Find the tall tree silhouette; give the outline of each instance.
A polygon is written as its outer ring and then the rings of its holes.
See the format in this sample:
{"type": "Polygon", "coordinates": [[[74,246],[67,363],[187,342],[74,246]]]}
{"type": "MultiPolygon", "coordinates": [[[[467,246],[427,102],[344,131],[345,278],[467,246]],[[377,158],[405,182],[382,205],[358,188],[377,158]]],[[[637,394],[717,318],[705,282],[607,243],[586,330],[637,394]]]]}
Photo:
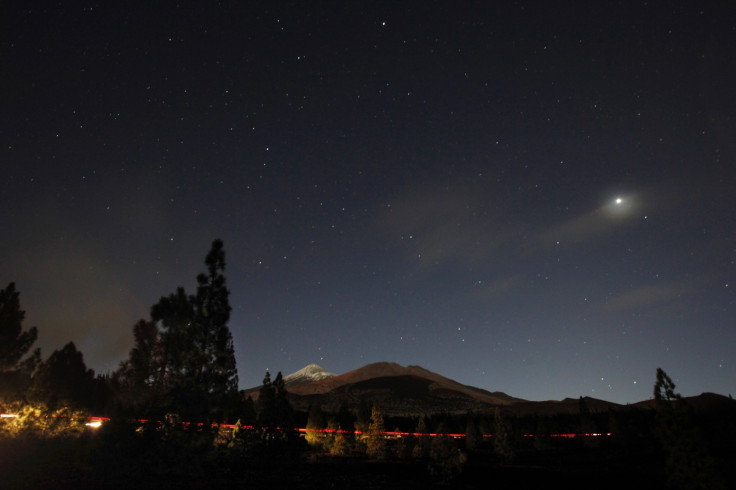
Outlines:
{"type": "Polygon", "coordinates": [[[273,384],[275,392],[275,404],[276,420],[279,427],[289,435],[292,435],[294,427],[294,412],[292,407],[287,398],[287,392],[282,374],[279,370],[273,384]]]}
{"type": "Polygon", "coordinates": [[[238,380],[232,335],[227,324],[230,317],[229,291],[226,286],[226,280],[223,273],[225,268],[225,254],[222,240],[215,240],[205,260],[208,270],[207,274],[200,274],[197,279],[198,285],[197,292],[193,299],[195,322],[194,340],[198,343],[196,351],[202,358],[196,367],[199,384],[204,387],[209,397],[223,403],[238,389],[238,380]]]}
{"type": "Polygon", "coordinates": [[[666,456],[665,469],[668,487],[676,489],[726,489],[725,485],[715,466],[714,461],[708,451],[708,447],[699,429],[694,423],[692,409],[675,389],[675,384],[662,368],[657,368],[653,393],[657,404],[657,422],[655,433],[661,444],[666,456]]]}
{"type": "Polygon", "coordinates": [[[197,293],[189,296],[181,286],[174,293],[163,297],[151,309],[151,322],[141,320],[134,329],[135,344],[127,361],[122,364],[118,374],[123,384],[139,394],[148,393],[150,399],[161,400],[166,410],[176,411],[189,418],[221,420],[225,415],[226,407],[233,405],[237,395],[238,381],[232,336],[228,326],[231,310],[225,276],[225,255],[223,243],[220,239],[214,241],[205,260],[208,272],[197,275],[197,293]]]}
{"type": "Polygon", "coordinates": [[[25,311],[20,309],[19,292],[15,290],[15,285],[12,281],[5,289],[0,290],[0,398],[19,398],[30,383],[31,375],[40,362],[40,349],[36,349],[27,357],[23,360],[37,339],[37,328],[33,327],[23,332],[22,323],[25,317],[25,311]]]}
{"type": "Polygon", "coordinates": [[[257,405],[258,426],[267,432],[276,426],[277,422],[275,416],[275,396],[275,389],[271,380],[270,372],[266,371],[259,394],[257,405]]]}
{"type": "Polygon", "coordinates": [[[134,414],[140,416],[145,415],[160,419],[164,414],[163,410],[166,404],[162,399],[166,395],[165,384],[166,359],[160,334],[155,322],[141,319],[134,327],[134,345],[129,354],[129,358],[122,362],[117,372],[113,373],[112,382],[114,389],[123,400],[127,403],[134,414]]]}

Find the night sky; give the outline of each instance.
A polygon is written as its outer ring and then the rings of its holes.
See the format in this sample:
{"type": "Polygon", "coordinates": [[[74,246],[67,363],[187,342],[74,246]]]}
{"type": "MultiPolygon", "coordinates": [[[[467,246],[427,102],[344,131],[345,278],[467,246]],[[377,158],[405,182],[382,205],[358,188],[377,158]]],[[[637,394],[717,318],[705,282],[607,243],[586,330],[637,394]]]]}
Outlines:
{"type": "Polygon", "coordinates": [[[379,360],[418,365],[463,383],[532,400],[590,396],[621,403],[650,399],[657,366],[669,373],[681,394],[736,393],[736,4],[732,1],[584,2],[328,2],[48,2],[46,7],[5,1],[0,9],[0,288],[15,281],[26,316],[25,327],[38,326],[43,358],[73,340],[97,374],[114,370],[132,347],[132,327],[159,298],[182,286],[192,293],[213,239],[224,240],[235,346],[241,389],[259,385],[266,369],[291,373],[312,362],[338,374],[379,360]]]}

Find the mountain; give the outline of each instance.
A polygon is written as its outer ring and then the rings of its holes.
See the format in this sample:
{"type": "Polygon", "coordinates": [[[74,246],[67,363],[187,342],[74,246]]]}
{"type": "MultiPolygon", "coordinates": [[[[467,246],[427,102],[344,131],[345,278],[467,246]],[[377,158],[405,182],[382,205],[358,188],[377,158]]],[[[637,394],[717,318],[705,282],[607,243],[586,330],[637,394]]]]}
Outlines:
{"type": "MultiPolygon", "coordinates": [[[[324,412],[335,413],[344,407],[355,413],[363,406],[377,403],[385,415],[414,417],[438,414],[492,413],[498,406],[503,412],[519,416],[530,415],[579,414],[581,404],[580,398],[568,398],[558,401],[530,401],[512,397],[502,392],[492,392],[460,383],[418,366],[402,366],[396,363],[378,362],[338,375],[327,372],[317,364],[311,364],[296,372],[284,377],[288,400],[297,411],[308,412],[312,403],[318,403],[324,412]]],[[[730,418],[736,408],[736,401],[718,394],[704,393],[698,396],[684,398],[693,408],[715,414],[728,413],[730,418]]],[[[582,400],[592,413],[657,408],[653,399],[629,405],[622,405],[585,396],[582,400]]],[[[259,386],[242,391],[243,395],[258,400],[259,386]]]]}
{"type": "MultiPolygon", "coordinates": [[[[289,401],[295,409],[306,411],[313,402],[317,401],[326,412],[335,412],[341,407],[356,410],[361,404],[378,402],[386,415],[410,416],[438,413],[464,413],[470,410],[479,411],[489,410],[493,407],[508,405],[524,401],[500,392],[492,392],[459,383],[418,366],[402,366],[395,363],[377,362],[337,376],[329,373],[316,364],[311,364],[300,370],[285,377],[289,401]]],[[[255,387],[244,391],[244,395],[257,399],[260,387],[255,387]]]]}
{"type": "Polygon", "coordinates": [[[286,386],[289,387],[293,385],[300,385],[332,377],[335,375],[324,370],[323,368],[316,364],[310,364],[295,373],[290,374],[283,378],[286,386]]]}

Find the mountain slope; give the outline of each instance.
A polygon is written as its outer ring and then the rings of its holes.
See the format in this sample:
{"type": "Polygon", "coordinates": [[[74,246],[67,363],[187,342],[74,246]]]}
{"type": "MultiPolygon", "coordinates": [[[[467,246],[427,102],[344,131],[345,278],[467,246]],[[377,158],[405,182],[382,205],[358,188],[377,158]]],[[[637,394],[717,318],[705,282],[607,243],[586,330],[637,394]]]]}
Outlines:
{"type": "MultiPolygon", "coordinates": [[[[471,410],[485,410],[492,406],[515,404],[524,401],[499,392],[491,392],[462,384],[418,366],[402,366],[396,363],[378,362],[338,375],[332,375],[316,364],[312,364],[284,378],[290,402],[298,410],[308,410],[310,404],[316,401],[327,411],[337,411],[342,405],[355,410],[363,403],[379,402],[386,414],[403,415],[464,412],[471,410]]],[[[257,399],[259,386],[244,391],[244,395],[257,399]]]]}
{"type": "Polygon", "coordinates": [[[383,362],[369,364],[344,374],[327,377],[307,383],[293,384],[289,387],[289,392],[298,395],[313,395],[327,393],[339,387],[375,378],[386,378],[396,376],[412,376],[429,380],[436,384],[435,389],[443,388],[459,392],[489,404],[499,404],[503,405],[520,401],[501,392],[492,393],[478,388],[467,386],[418,366],[411,366],[405,367],[395,363],[383,362]]]}

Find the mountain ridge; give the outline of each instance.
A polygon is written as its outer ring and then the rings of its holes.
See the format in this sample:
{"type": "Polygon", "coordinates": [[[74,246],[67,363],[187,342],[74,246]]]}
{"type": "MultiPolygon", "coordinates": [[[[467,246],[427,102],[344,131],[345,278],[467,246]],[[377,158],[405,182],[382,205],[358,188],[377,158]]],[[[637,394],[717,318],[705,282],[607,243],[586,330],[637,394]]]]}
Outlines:
{"type": "MultiPolygon", "coordinates": [[[[624,405],[590,397],[566,398],[560,400],[532,401],[516,398],[499,391],[494,392],[460,383],[416,365],[403,366],[390,362],[375,362],[341,374],[329,373],[317,364],[310,364],[299,370],[284,377],[288,400],[296,410],[307,412],[313,404],[318,403],[325,412],[336,412],[344,407],[354,412],[367,403],[377,403],[386,416],[425,416],[435,414],[490,413],[497,408],[518,415],[534,414],[579,413],[582,399],[591,412],[645,408],[654,408],[654,400],[648,400],[624,405]]],[[[705,393],[694,397],[685,397],[690,403],[701,405],[718,405],[724,402],[735,403],[722,395],[705,393]]],[[[260,386],[240,391],[242,395],[257,400],[260,386]]]]}
{"type": "MultiPolygon", "coordinates": [[[[416,365],[403,366],[392,362],[375,362],[341,374],[331,374],[316,364],[310,364],[299,370],[284,377],[288,398],[296,410],[305,410],[316,401],[326,410],[337,410],[343,404],[355,409],[365,400],[380,401],[383,409],[395,414],[434,413],[453,411],[481,410],[493,406],[505,406],[525,401],[500,392],[494,392],[463,384],[416,365]]],[[[242,391],[244,396],[257,400],[260,387],[254,387],[242,391]]]]}

